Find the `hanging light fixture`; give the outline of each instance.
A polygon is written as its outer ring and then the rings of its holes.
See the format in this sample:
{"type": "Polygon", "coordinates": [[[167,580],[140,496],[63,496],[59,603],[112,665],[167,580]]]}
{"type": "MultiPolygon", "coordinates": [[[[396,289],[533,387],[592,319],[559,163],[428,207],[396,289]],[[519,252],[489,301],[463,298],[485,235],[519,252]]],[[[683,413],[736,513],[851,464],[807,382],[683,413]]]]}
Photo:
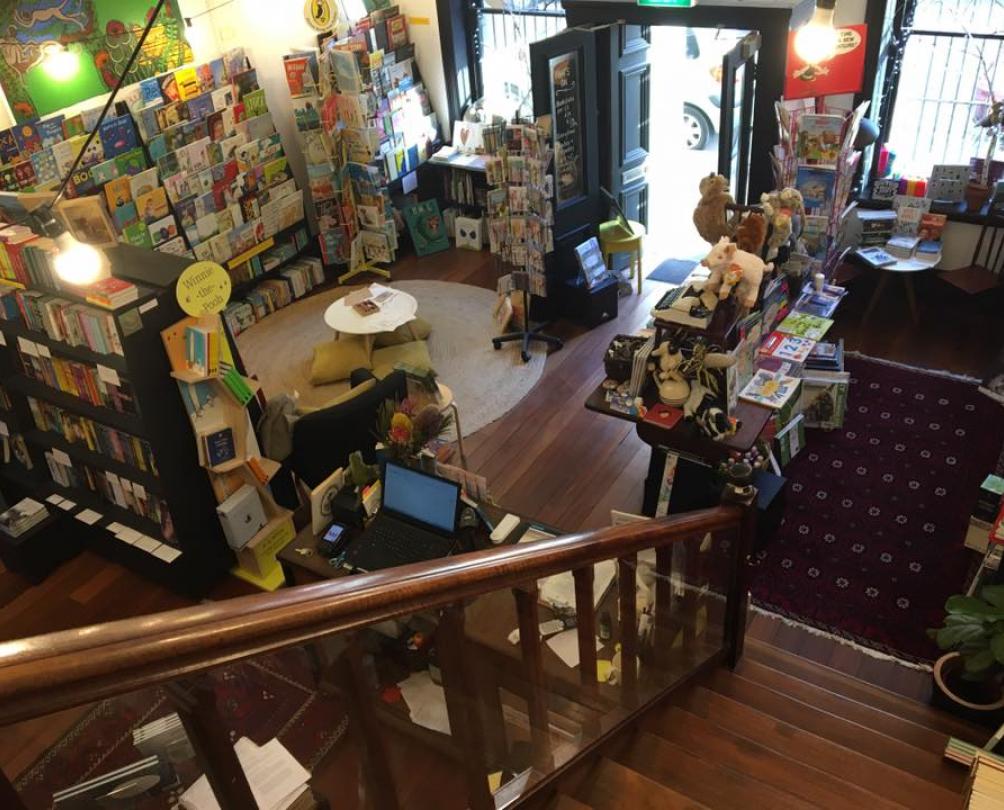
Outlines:
{"type": "Polygon", "coordinates": [[[57,250],[53,261],[54,269],[59,278],[69,284],[77,286],[86,286],[108,276],[110,269],[108,260],[104,253],[94,246],[79,241],[54,214],[50,207],[41,207],[30,216],[36,228],[44,235],[52,239],[57,250]]]}
{"type": "Polygon", "coordinates": [[[836,0],[816,0],[813,14],[810,20],[797,31],[794,41],[794,48],[797,55],[808,64],[816,65],[832,57],[836,51],[838,34],[833,25],[834,12],[836,0]]]}
{"type": "Polygon", "coordinates": [[[48,42],[42,48],[42,54],[41,67],[48,76],[55,81],[67,81],[75,76],[79,69],[79,60],[77,55],[69,50],[65,45],[55,42],[48,42]]]}

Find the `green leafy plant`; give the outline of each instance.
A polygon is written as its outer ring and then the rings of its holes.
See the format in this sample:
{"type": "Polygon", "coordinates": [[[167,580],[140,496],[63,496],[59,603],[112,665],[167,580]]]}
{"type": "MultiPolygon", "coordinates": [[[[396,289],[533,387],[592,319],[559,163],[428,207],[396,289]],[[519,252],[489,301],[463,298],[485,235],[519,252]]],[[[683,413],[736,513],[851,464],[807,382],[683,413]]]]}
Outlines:
{"type": "Polygon", "coordinates": [[[946,601],[945,608],[947,614],[942,627],[928,629],[928,634],[943,651],[958,651],[964,663],[962,677],[970,681],[1000,680],[1004,674],[1004,585],[990,585],[981,589],[980,596],[953,595],[946,601]]]}

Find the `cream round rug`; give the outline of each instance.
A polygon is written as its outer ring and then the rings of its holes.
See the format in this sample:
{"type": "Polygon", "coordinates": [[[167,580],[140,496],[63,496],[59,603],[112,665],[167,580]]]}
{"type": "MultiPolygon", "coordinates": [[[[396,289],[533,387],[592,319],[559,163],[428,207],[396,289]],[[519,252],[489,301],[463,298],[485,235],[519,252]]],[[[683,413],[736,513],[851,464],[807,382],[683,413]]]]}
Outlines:
{"type": "MultiPolygon", "coordinates": [[[[546,358],[546,348],[539,344],[532,346],[530,363],[522,363],[519,344],[505,344],[498,352],[492,348],[491,337],[498,332],[491,314],[497,295],[491,290],[464,284],[435,281],[402,281],[389,284],[416,297],[419,315],[430,323],[432,330],[427,343],[439,380],[452,389],[458,406],[464,437],[503,416],[525,397],[540,378],[546,358]]],[[[314,345],[333,338],[333,332],[323,321],[324,310],[354,287],[340,287],[303,299],[269,316],[237,337],[238,348],[250,374],[258,378],[267,397],[298,391],[302,405],[320,406],[348,389],[348,381],[315,387],[308,380],[314,345]]]]}

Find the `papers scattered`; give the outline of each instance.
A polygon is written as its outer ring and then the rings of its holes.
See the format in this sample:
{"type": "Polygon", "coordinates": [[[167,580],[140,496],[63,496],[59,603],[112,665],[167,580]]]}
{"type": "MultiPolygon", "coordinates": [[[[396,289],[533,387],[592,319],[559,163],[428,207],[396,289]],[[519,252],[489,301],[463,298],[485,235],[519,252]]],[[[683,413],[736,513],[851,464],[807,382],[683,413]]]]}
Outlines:
{"type": "Polygon", "coordinates": [[[450,734],[450,725],[448,716],[444,689],[433,682],[427,671],[414,673],[398,684],[409,711],[410,718],[413,722],[426,728],[446,734],[450,734]]]}
{"type": "MultiPolygon", "coordinates": [[[[309,773],[276,738],[260,748],[246,737],[239,740],[234,747],[258,807],[264,810],[284,810],[299,796],[310,777],[309,773]]],[[[186,810],[219,810],[219,805],[209,785],[207,777],[202,776],[180,797],[180,806],[186,810]]]]}
{"type": "MultiPolygon", "coordinates": [[[[577,668],[580,661],[577,628],[572,628],[549,638],[546,643],[569,668],[577,668]]],[[[596,649],[598,650],[603,646],[597,638],[596,643],[596,649]]]]}
{"type": "MultiPolygon", "coordinates": [[[[539,593],[539,601],[543,604],[556,610],[572,609],[576,608],[574,578],[572,572],[563,573],[538,581],[539,593]]],[[[616,576],[616,565],[614,560],[606,560],[595,565],[593,586],[594,606],[598,606],[604,595],[616,576]]]]}
{"type": "Polygon", "coordinates": [[[102,518],[102,515],[90,509],[84,509],[74,517],[87,525],[92,525],[102,518]]]}

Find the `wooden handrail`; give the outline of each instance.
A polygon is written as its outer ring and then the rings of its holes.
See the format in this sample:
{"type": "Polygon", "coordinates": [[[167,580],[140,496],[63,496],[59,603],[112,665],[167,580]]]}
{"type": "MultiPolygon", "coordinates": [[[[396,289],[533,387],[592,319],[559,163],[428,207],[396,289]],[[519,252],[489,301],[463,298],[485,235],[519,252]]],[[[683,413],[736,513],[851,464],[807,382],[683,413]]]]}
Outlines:
{"type": "Polygon", "coordinates": [[[482,551],[265,594],[261,594],[0,643],[0,726],[193,674],[252,655],[256,655],[415,612],[443,606],[522,583],[717,530],[740,527],[744,510],[735,506],[723,506],[657,520],[482,551]]]}

